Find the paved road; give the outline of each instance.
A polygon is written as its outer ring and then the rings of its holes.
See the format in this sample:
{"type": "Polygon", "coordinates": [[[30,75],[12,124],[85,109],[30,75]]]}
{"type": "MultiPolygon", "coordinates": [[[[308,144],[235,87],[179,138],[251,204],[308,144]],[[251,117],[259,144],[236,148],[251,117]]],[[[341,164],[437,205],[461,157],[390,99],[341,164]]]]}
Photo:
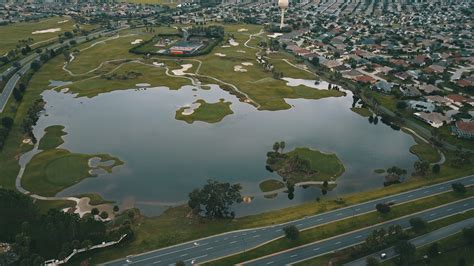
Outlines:
{"type": "MultiPolygon", "coordinates": [[[[432,243],[448,237],[458,233],[463,230],[462,229],[474,226],[474,218],[470,218],[465,220],[439,229],[429,233],[410,240],[408,240],[418,248],[432,243]]],[[[395,251],[394,247],[391,247],[380,251],[343,265],[348,266],[366,266],[366,259],[371,256],[375,258],[381,262],[380,256],[381,252],[387,254],[387,258],[383,260],[387,260],[399,256],[395,251]]]]}
{"type": "MultiPolygon", "coordinates": [[[[23,75],[29,70],[31,66],[31,62],[39,58],[39,54],[34,53],[24,58],[19,61],[22,67],[17,72],[16,68],[12,67],[3,72],[2,76],[7,76],[14,72],[12,76],[6,84],[0,96],[0,113],[2,113],[17,83],[20,79],[22,75],[23,75]]],[[[110,31],[104,30],[91,34],[87,36],[83,36],[75,38],[75,39],[78,44],[86,41],[88,37],[93,38],[102,34],[113,34],[123,29],[121,28],[116,30],[110,31]]],[[[54,50],[62,46],[68,44],[65,42],[64,44],[56,43],[45,48],[46,49],[54,50]]]]}
{"type": "MultiPolygon", "coordinates": [[[[201,263],[248,250],[283,236],[282,228],[286,225],[292,224],[302,230],[343,219],[375,211],[375,205],[379,203],[390,202],[394,202],[397,204],[403,203],[452,190],[451,183],[460,182],[468,186],[474,185],[474,175],[461,178],[425,187],[375,200],[308,217],[283,224],[263,227],[259,228],[234,231],[197,240],[141,254],[128,258],[130,262],[125,258],[106,263],[106,265],[122,265],[126,264],[135,265],[148,265],[152,264],[161,265],[168,265],[180,260],[184,261],[189,264],[192,262],[201,263]]],[[[122,254],[125,256],[130,254],[122,254]]]]}
{"type": "Polygon", "coordinates": [[[410,227],[409,220],[414,217],[419,217],[428,222],[440,219],[445,217],[464,212],[468,210],[474,209],[474,197],[441,206],[421,212],[372,226],[333,237],[329,239],[323,240],[275,254],[244,263],[242,265],[290,265],[333,252],[333,251],[350,247],[363,242],[375,229],[387,228],[391,225],[399,225],[406,229],[410,227]]]}

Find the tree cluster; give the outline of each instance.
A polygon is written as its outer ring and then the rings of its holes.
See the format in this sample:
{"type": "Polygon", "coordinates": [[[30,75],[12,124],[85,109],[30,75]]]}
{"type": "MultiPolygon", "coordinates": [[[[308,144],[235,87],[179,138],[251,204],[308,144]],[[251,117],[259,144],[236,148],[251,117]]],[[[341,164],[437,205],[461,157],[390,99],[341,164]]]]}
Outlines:
{"type": "Polygon", "coordinates": [[[206,184],[200,189],[193,190],[189,195],[188,206],[198,214],[202,215],[208,218],[234,218],[235,214],[231,207],[234,203],[238,203],[242,202],[242,198],[240,191],[242,188],[240,184],[221,183],[213,180],[208,180],[206,184]]]}

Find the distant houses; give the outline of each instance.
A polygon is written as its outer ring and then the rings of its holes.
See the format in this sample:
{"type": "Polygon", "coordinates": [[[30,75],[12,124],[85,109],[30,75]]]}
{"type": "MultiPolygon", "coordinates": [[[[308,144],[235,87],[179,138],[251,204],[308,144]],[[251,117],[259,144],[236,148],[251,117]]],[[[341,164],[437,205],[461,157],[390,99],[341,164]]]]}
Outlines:
{"type": "Polygon", "coordinates": [[[452,133],[461,138],[470,139],[474,139],[474,121],[457,121],[452,127],[452,133]]]}

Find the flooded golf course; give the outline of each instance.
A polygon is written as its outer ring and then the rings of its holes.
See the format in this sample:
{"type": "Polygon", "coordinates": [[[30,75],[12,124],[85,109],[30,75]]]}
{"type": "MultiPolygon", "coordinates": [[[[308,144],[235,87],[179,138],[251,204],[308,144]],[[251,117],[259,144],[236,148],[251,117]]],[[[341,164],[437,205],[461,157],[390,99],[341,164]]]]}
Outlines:
{"type": "Polygon", "coordinates": [[[297,188],[293,199],[289,200],[286,193],[281,192],[273,199],[265,198],[259,188],[259,183],[269,178],[282,179],[277,174],[268,172],[265,167],[266,155],[275,141],[285,141],[287,152],[301,146],[336,154],[345,166],[346,172],[336,180],[337,187],[323,197],[336,197],[349,193],[364,191],[383,186],[384,175],[374,173],[374,169],[387,168],[395,165],[410,170],[417,157],[409,152],[409,148],[415,143],[411,136],[381,123],[376,125],[369,123],[368,119],[351,111],[353,100],[351,92],[344,97],[315,100],[286,100],[293,108],[282,111],[258,111],[253,106],[241,102],[216,86],[206,90],[186,86],[178,90],[169,90],[165,87],[115,91],[90,98],[76,98],[74,94],[47,90],[42,94],[46,103],[45,110],[34,129],[35,134],[39,140],[47,127],[54,125],[64,125],[67,134],[61,147],[72,152],[88,154],[106,153],[121,159],[126,164],[115,168],[112,173],[104,173],[95,178],[89,178],[57,194],[61,197],[86,193],[99,193],[104,199],[116,201],[124,207],[139,207],[146,215],[158,215],[169,206],[186,203],[189,192],[201,186],[210,178],[221,181],[239,183],[243,186],[242,194],[254,196],[251,203],[242,203],[235,207],[238,216],[253,214],[298,204],[322,197],[320,189],[315,187],[297,188]],[[189,124],[175,119],[175,111],[200,99],[213,103],[222,98],[233,103],[230,107],[234,113],[215,124],[200,122],[189,124]]]}

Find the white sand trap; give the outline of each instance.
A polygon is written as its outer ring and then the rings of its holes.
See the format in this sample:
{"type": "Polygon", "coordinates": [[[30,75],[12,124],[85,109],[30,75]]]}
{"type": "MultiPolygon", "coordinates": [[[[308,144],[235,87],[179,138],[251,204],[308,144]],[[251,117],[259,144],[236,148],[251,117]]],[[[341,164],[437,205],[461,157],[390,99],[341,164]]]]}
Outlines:
{"type": "Polygon", "coordinates": [[[238,65],[234,66],[234,71],[237,72],[247,72],[247,68],[246,70],[242,65],[238,65]]]}
{"type": "Polygon", "coordinates": [[[246,51],[242,50],[238,50],[235,52],[242,53],[246,53],[246,51]]]}
{"type": "Polygon", "coordinates": [[[239,32],[246,32],[249,30],[246,28],[242,28],[237,31],[239,32]]]}
{"type": "Polygon", "coordinates": [[[219,53],[215,53],[215,55],[220,57],[224,57],[227,55],[225,54],[219,53]]]}
{"type": "Polygon", "coordinates": [[[70,20],[65,20],[61,21],[58,21],[58,24],[62,24],[67,22],[70,20]]]}
{"type": "Polygon", "coordinates": [[[32,32],[32,34],[37,34],[52,33],[61,31],[61,28],[50,28],[52,29],[40,30],[32,32]]]}
{"type": "Polygon", "coordinates": [[[183,76],[187,74],[184,72],[192,68],[194,66],[191,64],[185,64],[180,66],[182,66],[182,69],[172,70],[172,73],[177,76],[183,76]]]}
{"type": "Polygon", "coordinates": [[[141,39],[137,39],[134,41],[130,43],[133,45],[139,44],[144,41],[141,39]]]}
{"type": "Polygon", "coordinates": [[[166,65],[163,63],[153,62],[154,67],[155,66],[163,67],[166,65]]]}
{"type": "Polygon", "coordinates": [[[268,37],[272,38],[276,38],[281,36],[284,34],[280,33],[275,33],[271,35],[268,35],[268,37]]]}
{"type": "Polygon", "coordinates": [[[228,45],[225,45],[221,46],[221,48],[230,48],[232,46],[228,45]]]}
{"type": "Polygon", "coordinates": [[[62,93],[67,93],[69,90],[69,88],[64,88],[59,91],[62,93]]]}
{"type": "Polygon", "coordinates": [[[185,108],[186,108],[182,113],[182,115],[188,116],[194,113],[195,110],[200,107],[201,104],[199,103],[194,103],[191,105],[186,105],[185,108]]]}
{"type": "Polygon", "coordinates": [[[298,79],[290,78],[286,78],[286,77],[282,79],[286,81],[287,81],[287,86],[294,87],[302,85],[307,87],[322,90],[327,90],[328,84],[329,83],[322,81],[318,81],[320,82],[316,83],[316,80],[298,79]]]}
{"type": "Polygon", "coordinates": [[[253,63],[249,62],[243,62],[242,65],[245,66],[253,66],[253,63]]]}
{"type": "Polygon", "coordinates": [[[29,145],[33,144],[32,139],[28,138],[24,138],[26,139],[23,139],[22,143],[25,144],[31,144],[29,145]]]}
{"type": "Polygon", "coordinates": [[[152,85],[148,83],[139,83],[135,85],[138,87],[149,87],[152,85]]]}
{"type": "Polygon", "coordinates": [[[237,46],[240,44],[233,39],[230,39],[229,42],[230,45],[233,46],[237,46]]]}

